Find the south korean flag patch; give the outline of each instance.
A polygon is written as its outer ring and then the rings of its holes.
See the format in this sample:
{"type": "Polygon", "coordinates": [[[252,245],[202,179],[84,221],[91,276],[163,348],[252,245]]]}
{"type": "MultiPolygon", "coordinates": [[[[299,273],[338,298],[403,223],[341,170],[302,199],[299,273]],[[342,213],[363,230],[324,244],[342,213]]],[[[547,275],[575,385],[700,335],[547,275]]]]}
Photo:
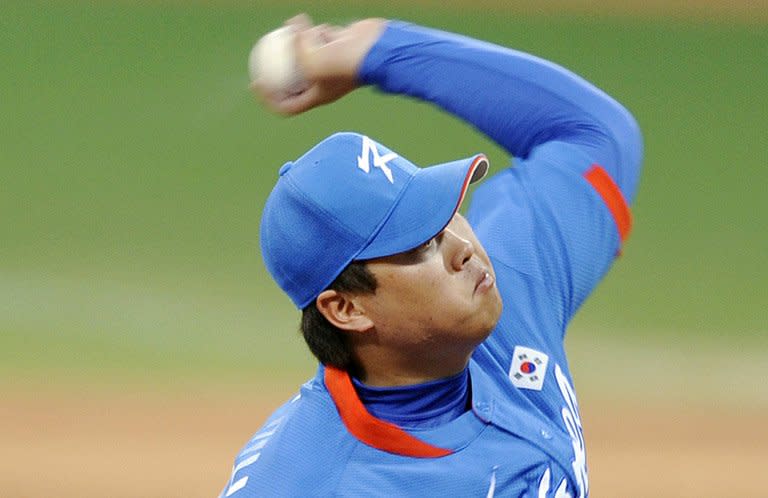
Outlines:
{"type": "Polygon", "coordinates": [[[529,348],[521,346],[516,346],[513,352],[513,356],[511,366],[509,372],[509,379],[514,386],[522,389],[541,390],[545,379],[549,357],[545,353],[529,348]]]}

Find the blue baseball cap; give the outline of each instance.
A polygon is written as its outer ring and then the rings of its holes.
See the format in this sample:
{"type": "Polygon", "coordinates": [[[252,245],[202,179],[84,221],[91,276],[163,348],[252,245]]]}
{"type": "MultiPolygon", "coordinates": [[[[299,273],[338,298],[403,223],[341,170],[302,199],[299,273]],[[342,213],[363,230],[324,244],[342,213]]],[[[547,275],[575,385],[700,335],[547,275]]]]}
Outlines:
{"type": "Polygon", "coordinates": [[[482,179],[487,172],[489,163],[485,155],[479,154],[468,158],[424,168],[419,167],[366,136],[344,131],[326,138],[295,161],[287,163],[280,168],[278,180],[267,200],[262,214],[260,236],[262,253],[267,269],[278,284],[301,310],[311,303],[353,260],[364,260],[396,254],[417,247],[443,230],[459,208],[469,185],[482,179]]]}

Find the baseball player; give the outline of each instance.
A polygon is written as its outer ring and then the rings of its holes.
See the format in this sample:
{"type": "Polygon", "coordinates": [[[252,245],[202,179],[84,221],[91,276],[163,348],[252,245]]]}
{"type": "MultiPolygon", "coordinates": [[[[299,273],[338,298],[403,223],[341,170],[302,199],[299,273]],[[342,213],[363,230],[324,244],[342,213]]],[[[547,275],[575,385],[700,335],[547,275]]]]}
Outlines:
{"type": "MultiPolygon", "coordinates": [[[[512,154],[515,164],[479,185],[465,219],[458,211],[469,185],[482,179],[489,165],[483,154],[422,168],[369,136],[348,132],[332,135],[282,167],[262,214],[261,241],[264,260],[273,277],[302,312],[302,333],[320,363],[316,376],[303,385],[296,396],[278,409],[239,453],[222,497],[394,496],[443,497],[585,497],[589,490],[582,422],[563,343],[568,322],[616,258],[632,224],[628,205],[636,190],[643,146],[635,120],[619,103],[573,73],[534,56],[465,37],[395,21],[368,19],[343,27],[313,26],[305,16],[290,21],[296,26],[299,65],[310,86],[299,95],[280,96],[255,88],[266,105],[281,114],[295,114],[331,102],[363,84],[428,101],[474,125],[512,154]]],[[[379,115],[373,110],[370,119],[407,120],[408,115],[379,115]]]]}

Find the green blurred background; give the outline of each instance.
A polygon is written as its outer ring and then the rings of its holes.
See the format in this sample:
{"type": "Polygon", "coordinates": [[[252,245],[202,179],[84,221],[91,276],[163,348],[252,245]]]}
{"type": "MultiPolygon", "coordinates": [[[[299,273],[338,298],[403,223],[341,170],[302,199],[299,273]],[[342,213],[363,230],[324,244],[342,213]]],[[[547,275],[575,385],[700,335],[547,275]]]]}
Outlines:
{"type": "Polygon", "coordinates": [[[573,69],[609,92],[633,111],[645,132],[645,172],[634,209],[635,229],[621,259],[575,320],[569,339],[576,379],[588,390],[639,388],[663,377],[668,394],[692,393],[767,402],[768,340],[768,238],[765,220],[768,209],[768,30],[761,20],[660,18],[586,13],[522,13],[490,0],[471,7],[458,2],[361,2],[349,7],[340,2],[173,2],[85,1],[51,2],[5,0],[0,8],[0,270],[0,370],[7,384],[40,378],[52,383],[203,382],[212,384],[310,375],[315,367],[297,331],[298,313],[267,276],[257,247],[260,210],[280,166],[335,130],[353,129],[373,136],[424,165],[486,150],[496,171],[509,163],[505,153],[464,124],[424,104],[363,90],[333,105],[289,120],[266,113],[247,91],[246,57],[254,40],[302,9],[321,21],[340,23],[371,15],[402,18],[533,52],[573,69]]]}

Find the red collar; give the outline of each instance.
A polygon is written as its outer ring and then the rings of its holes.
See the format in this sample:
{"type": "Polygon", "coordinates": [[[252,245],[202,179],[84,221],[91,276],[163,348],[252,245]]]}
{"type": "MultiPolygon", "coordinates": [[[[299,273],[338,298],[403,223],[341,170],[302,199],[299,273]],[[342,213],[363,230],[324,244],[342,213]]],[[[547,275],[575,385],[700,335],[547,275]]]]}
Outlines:
{"type": "Polygon", "coordinates": [[[395,425],[375,417],[370,414],[358,397],[347,372],[341,370],[331,366],[325,366],[324,382],[348,431],[360,441],[376,449],[403,456],[422,458],[434,458],[446,456],[452,454],[451,450],[429,444],[411,435],[395,425]]]}

